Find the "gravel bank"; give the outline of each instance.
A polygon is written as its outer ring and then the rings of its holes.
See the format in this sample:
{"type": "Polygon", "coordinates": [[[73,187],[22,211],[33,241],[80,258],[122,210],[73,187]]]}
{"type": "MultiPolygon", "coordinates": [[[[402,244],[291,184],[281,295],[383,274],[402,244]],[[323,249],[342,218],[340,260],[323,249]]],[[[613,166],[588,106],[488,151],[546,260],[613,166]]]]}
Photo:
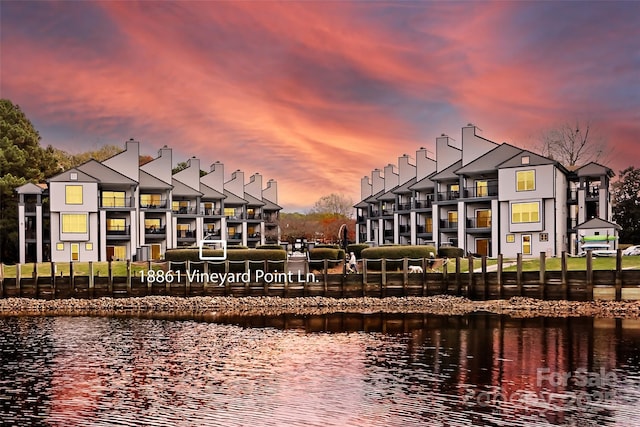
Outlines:
{"type": "Polygon", "coordinates": [[[584,316],[611,318],[640,318],[640,301],[617,302],[613,301],[574,302],[566,301],[546,301],[529,298],[515,297],[507,300],[474,301],[461,297],[448,296],[418,297],[357,298],[340,299],[320,297],[290,298],[268,297],[189,297],[150,296],[138,298],[115,298],[42,300],[23,298],[0,299],[0,316],[29,315],[91,315],[167,313],[174,312],[199,314],[213,312],[244,315],[269,315],[286,313],[301,314],[323,314],[339,312],[369,313],[373,312],[408,313],[422,313],[452,315],[459,315],[477,312],[484,312],[509,315],[513,317],[561,317],[584,316]]]}

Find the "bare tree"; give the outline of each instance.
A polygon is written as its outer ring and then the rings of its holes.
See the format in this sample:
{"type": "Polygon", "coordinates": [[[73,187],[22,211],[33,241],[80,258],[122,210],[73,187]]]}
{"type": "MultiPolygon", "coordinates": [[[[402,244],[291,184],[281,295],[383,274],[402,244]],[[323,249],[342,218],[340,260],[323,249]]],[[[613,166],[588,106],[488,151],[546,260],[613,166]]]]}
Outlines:
{"type": "Polygon", "coordinates": [[[352,199],[341,194],[332,193],[322,197],[317,201],[315,203],[310,213],[327,214],[331,214],[351,218],[353,217],[354,208],[353,207],[354,203],[352,199]]]}
{"type": "Polygon", "coordinates": [[[538,148],[542,155],[556,160],[565,166],[578,166],[593,162],[605,163],[609,154],[607,148],[607,144],[604,138],[594,132],[593,126],[590,121],[582,122],[576,120],[575,124],[566,123],[543,133],[540,144],[538,148]]]}

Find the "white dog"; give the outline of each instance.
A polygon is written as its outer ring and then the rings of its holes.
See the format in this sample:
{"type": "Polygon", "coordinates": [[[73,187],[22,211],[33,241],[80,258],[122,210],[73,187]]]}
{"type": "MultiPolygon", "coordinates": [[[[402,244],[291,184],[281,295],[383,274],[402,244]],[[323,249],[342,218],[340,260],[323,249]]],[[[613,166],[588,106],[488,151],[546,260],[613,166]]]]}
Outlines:
{"type": "Polygon", "coordinates": [[[411,273],[423,273],[423,268],[420,266],[413,266],[413,265],[408,267],[408,272],[411,273]]]}

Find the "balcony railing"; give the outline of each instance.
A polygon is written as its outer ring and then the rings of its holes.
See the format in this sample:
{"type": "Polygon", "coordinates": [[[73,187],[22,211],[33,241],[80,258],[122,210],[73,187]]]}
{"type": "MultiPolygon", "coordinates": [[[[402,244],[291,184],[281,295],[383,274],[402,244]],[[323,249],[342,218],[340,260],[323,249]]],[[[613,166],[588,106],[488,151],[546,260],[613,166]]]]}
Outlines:
{"type": "Polygon", "coordinates": [[[384,208],[386,209],[382,209],[382,216],[392,216],[394,212],[393,208],[384,208]]]}
{"type": "Polygon", "coordinates": [[[567,193],[567,197],[568,201],[573,202],[577,202],[578,198],[578,190],[576,189],[569,189],[567,193]]]}
{"type": "Polygon", "coordinates": [[[242,240],[242,233],[232,233],[234,234],[229,234],[228,239],[231,240],[242,240]]]}
{"type": "Polygon", "coordinates": [[[240,212],[232,214],[226,215],[225,214],[226,219],[234,221],[240,221],[246,218],[246,216],[244,213],[240,212]]]}
{"type": "Polygon", "coordinates": [[[403,224],[399,225],[399,232],[402,233],[409,233],[411,231],[411,227],[408,225],[401,225],[403,224]]]}
{"type": "Polygon", "coordinates": [[[443,229],[457,229],[458,227],[458,223],[456,220],[455,222],[446,220],[441,220],[440,223],[440,228],[443,229]]]}
{"type": "Polygon", "coordinates": [[[194,215],[198,213],[198,209],[197,207],[187,206],[183,206],[176,208],[172,209],[173,214],[184,215],[194,215]]]}
{"type": "Polygon", "coordinates": [[[394,233],[393,230],[384,230],[384,237],[393,237],[394,233]]]}
{"type": "Polygon", "coordinates": [[[177,238],[180,239],[191,239],[195,238],[195,231],[191,230],[177,230],[177,238]]]}
{"type": "Polygon", "coordinates": [[[437,193],[437,197],[438,201],[451,201],[456,200],[460,198],[460,192],[458,191],[447,191],[443,192],[439,192],[437,193]]]}
{"type": "Polygon", "coordinates": [[[432,207],[433,199],[434,198],[427,198],[429,199],[416,200],[415,203],[415,207],[416,209],[420,209],[431,208],[432,207]]]}
{"type": "Polygon", "coordinates": [[[167,207],[167,199],[160,199],[158,200],[146,202],[140,202],[140,207],[144,209],[166,209],[167,207]]]}
{"type": "Polygon", "coordinates": [[[163,227],[146,227],[145,230],[145,237],[148,238],[164,238],[164,237],[166,233],[166,229],[163,225],[163,227]]]}
{"type": "Polygon", "coordinates": [[[25,213],[35,213],[37,204],[32,202],[29,202],[24,204],[25,208],[25,213]]]}
{"type": "Polygon", "coordinates": [[[126,208],[130,208],[134,206],[134,197],[105,197],[99,196],[99,206],[102,208],[113,209],[126,208]]]}
{"type": "Polygon", "coordinates": [[[589,186],[587,189],[586,194],[586,198],[589,199],[595,199],[599,198],[600,192],[600,187],[598,186],[589,186]]]}
{"type": "Polygon", "coordinates": [[[480,218],[467,218],[467,227],[469,228],[480,229],[490,229],[491,227],[491,219],[480,218]]]}
{"type": "Polygon", "coordinates": [[[220,209],[210,208],[202,208],[202,210],[201,210],[205,216],[217,216],[221,215],[221,211],[220,209]]]}
{"type": "Polygon", "coordinates": [[[129,225],[125,225],[123,226],[115,226],[107,227],[106,231],[107,235],[129,235],[130,233],[130,227],[129,225]]]}
{"type": "Polygon", "coordinates": [[[411,210],[411,206],[412,206],[410,202],[406,203],[402,203],[398,204],[398,210],[401,211],[406,211],[411,210]]]}
{"type": "Polygon", "coordinates": [[[247,214],[247,219],[252,220],[258,220],[262,219],[262,214],[260,213],[255,213],[251,214],[247,214]]]}
{"type": "Polygon", "coordinates": [[[467,198],[493,197],[498,195],[498,185],[497,184],[493,185],[489,185],[485,187],[466,187],[464,190],[464,197],[467,198]]]}

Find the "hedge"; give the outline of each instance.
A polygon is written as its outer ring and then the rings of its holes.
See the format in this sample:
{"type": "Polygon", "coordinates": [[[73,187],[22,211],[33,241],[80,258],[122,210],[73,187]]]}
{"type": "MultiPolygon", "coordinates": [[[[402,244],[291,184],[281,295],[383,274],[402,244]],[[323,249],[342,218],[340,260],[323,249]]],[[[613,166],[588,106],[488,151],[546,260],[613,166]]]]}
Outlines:
{"type": "MultiPolygon", "coordinates": [[[[382,246],[363,249],[361,253],[363,259],[372,260],[387,259],[386,268],[389,270],[397,270],[403,268],[403,258],[410,258],[409,265],[421,265],[421,259],[430,257],[430,253],[437,254],[436,247],[429,245],[418,245],[414,246],[406,245],[395,245],[393,246],[382,246]],[[411,261],[412,258],[417,261],[411,261]]],[[[366,267],[375,270],[381,270],[381,261],[368,261],[366,267]]]]}
{"type": "Polygon", "coordinates": [[[445,247],[440,247],[438,250],[438,256],[441,257],[454,258],[458,257],[462,257],[464,256],[464,252],[463,248],[443,246],[445,247]]]}
{"type": "Polygon", "coordinates": [[[370,247],[368,244],[349,244],[347,248],[347,250],[349,253],[353,251],[357,259],[361,259],[362,257],[361,253],[363,252],[361,251],[370,247]]]}
{"type": "Polygon", "coordinates": [[[328,267],[334,267],[340,264],[345,258],[345,252],[343,249],[339,249],[337,245],[322,245],[322,247],[315,247],[309,250],[309,269],[322,270],[324,267],[324,261],[325,259],[329,260],[328,267]]]}
{"type": "MultiPolygon", "coordinates": [[[[264,261],[267,260],[267,272],[284,271],[287,255],[285,250],[280,247],[279,249],[249,249],[227,248],[227,259],[230,272],[245,272],[245,260],[262,262],[250,262],[249,265],[252,271],[264,269],[264,261]]],[[[184,271],[187,267],[181,262],[188,261],[194,263],[191,270],[198,270],[203,271],[203,261],[199,260],[199,249],[170,249],[165,252],[165,260],[173,263],[170,268],[176,271],[184,271]]],[[[225,272],[225,261],[223,260],[207,261],[209,264],[209,272],[225,272]]],[[[221,257],[223,254],[223,250],[203,249],[203,257],[221,257]]]]}

